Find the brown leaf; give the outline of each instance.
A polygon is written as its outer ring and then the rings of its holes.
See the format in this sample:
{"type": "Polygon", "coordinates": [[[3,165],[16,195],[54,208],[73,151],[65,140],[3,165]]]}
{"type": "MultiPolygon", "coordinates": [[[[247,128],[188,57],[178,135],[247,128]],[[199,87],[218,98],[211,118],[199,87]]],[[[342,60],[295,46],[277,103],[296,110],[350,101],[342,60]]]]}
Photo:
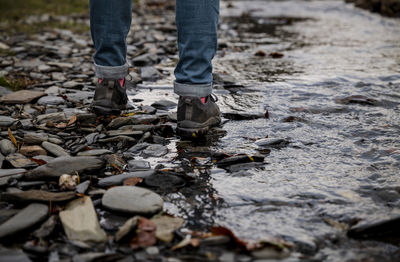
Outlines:
{"type": "Polygon", "coordinates": [[[190,245],[194,247],[196,247],[200,245],[200,240],[196,238],[192,238],[191,235],[186,235],[186,237],[180,242],[176,245],[171,248],[171,251],[177,250],[190,245]]]}
{"type": "Polygon", "coordinates": [[[131,248],[134,249],[147,247],[155,245],[157,241],[156,236],[156,226],[151,220],[144,218],[141,217],[138,222],[138,226],[137,235],[131,240],[130,245],[131,248]]]}
{"type": "Polygon", "coordinates": [[[54,125],[56,128],[63,129],[67,127],[67,124],[65,123],[59,123],[54,125]]]}
{"type": "Polygon", "coordinates": [[[15,146],[17,148],[18,148],[18,144],[9,127],[8,130],[8,134],[10,139],[15,146]]]}
{"type": "Polygon", "coordinates": [[[47,162],[41,159],[30,158],[30,160],[38,164],[38,165],[42,165],[47,164],[47,162]]]}
{"type": "Polygon", "coordinates": [[[257,56],[264,57],[266,56],[266,53],[264,51],[260,50],[258,51],[253,55],[257,56]]]}
{"type": "Polygon", "coordinates": [[[73,124],[77,121],[77,116],[75,115],[73,115],[70,119],[67,125],[68,126],[69,126],[73,124]]]}
{"type": "Polygon", "coordinates": [[[128,178],[124,180],[123,185],[126,186],[134,186],[143,181],[143,179],[138,177],[131,177],[133,178],[128,178]]]}
{"type": "Polygon", "coordinates": [[[270,57],[275,58],[281,58],[285,55],[279,52],[273,52],[269,54],[270,57]]]}
{"type": "Polygon", "coordinates": [[[211,233],[214,235],[222,235],[230,237],[232,241],[236,244],[237,247],[244,249],[246,249],[246,247],[247,243],[243,241],[236,237],[234,233],[229,229],[221,226],[217,226],[219,227],[212,227],[211,229],[211,233]]]}
{"type": "Polygon", "coordinates": [[[118,167],[115,163],[112,163],[111,166],[118,170],[119,173],[123,173],[123,170],[118,167]]]}

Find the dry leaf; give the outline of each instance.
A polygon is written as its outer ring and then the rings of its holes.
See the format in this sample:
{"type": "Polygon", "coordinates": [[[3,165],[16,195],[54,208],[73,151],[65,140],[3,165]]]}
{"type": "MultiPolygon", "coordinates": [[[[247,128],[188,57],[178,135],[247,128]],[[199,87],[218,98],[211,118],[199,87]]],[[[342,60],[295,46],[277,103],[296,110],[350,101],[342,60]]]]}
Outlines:
{"type": "Polygon", "coordinates": [[[69,126],[73,124],[77,121],[77,116],[75,115],[73,115],[70,119],[67,125],[68,126],[69,126]]]}
{"type": "Polygon", "coordinates": [[[123,185],[126,186],[134,186],[143,181],[143,179],[138,177],[131,177],[133,178],[128,178],[124,180],[123,185]]]}
{"type": "Polygon", "coordinates": [[[211,229],[211,233],[214,235],[222,235],[230,237],[232,241],[236,244],[237,247],[241,248],[246,249],[247,243],[243,241],[236,237],[234,233],[229,229],[221,226],[217,226],[219,227],[212,227],[211,229]]]}
{"type": "Polygon", "coordinates": [[[17,148],[18,148],[18,144],[9,127],[8,130],[8,134],[10,139],[15,146],[17,148]]]}
{"type": "Polygon", "coordinates": [[[30,160],[38,164],[38,165],[42,165],[47,164],[47,162],[41,159],[30,158],[30,160]]]}
{"type": "Polygon", "coordinates": [[[119,173],[123,173],[123,169],[122,171],[116,164],[112,163],[111,166],[118,170],[119,173]]]}
{"type": "Polygon", "coordinates": [[[273,52],[269,54],[270,57],[275,58],[281,58],[285,55],[279,52],[273,52]]]}
{"type": "Polygon", "coordinates": [[[187,246],[190,245],[194,247],[196,247],[200,245],[200,240],[196,238],[192,238],[191,235],[186,235],[184,239],[176,245],[171,248],[171,251],[177,250],[187,246]]]}
{"type": "Polygon", "coordinates": [[[123,114],[120,116],[124,117],[128,117],[133,116],[137,113],[134,112],[129,113],[123,114]]]}
{"type": "Polygon", "coordinates": [[[63,129],[67,127],[67,124],[65,123],[59,123],[54,125],[56,128],[63,129]]]}
{"type": "Polygon", "coordinates": [[[131,249],[143,248],[155,245],[157,241],[156,236],[156,226],[151,220],[144,218],[141,217],[138,222],[138,224],[137,235],[131,240],[130,245],[131,249]]]}

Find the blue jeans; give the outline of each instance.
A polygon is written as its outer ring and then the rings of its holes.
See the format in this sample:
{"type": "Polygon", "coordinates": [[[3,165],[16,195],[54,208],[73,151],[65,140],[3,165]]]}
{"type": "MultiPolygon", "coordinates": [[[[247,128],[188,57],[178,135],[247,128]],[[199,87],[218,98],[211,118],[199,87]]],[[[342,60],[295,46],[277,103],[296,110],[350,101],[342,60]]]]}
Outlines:
{"type": "MultiPolygon", "coordinates": [[[[181,96],[197,96],[204,97],[208,95],[212,92],[212,60],[215,54],[217,47],[217,31],[219,11],[219,0],[176,0],[176,21],[178,37],[179,61],[175,69],[175,73],[174,92],[181,96]]],[[[94,57],[96,75],[101,78],[112,79],[120,79],[125,77],[128,72],[128,64],[126,60],[126,51],[127,49],[126,38],[130,28],[132,16],[132,0],[90,0],[90,15],[91,31],[92,37],[96,51],[94,57]]]]}

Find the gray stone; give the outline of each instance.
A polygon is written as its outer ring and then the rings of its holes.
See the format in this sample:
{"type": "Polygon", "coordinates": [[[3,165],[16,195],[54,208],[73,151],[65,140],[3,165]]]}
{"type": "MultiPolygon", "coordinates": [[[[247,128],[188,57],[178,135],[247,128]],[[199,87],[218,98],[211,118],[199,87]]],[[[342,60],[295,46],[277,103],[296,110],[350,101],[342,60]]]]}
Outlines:
{"type": "Polygon", "coordinates": [[[41,98],[37,101],[38,106],[39,105],[60,105],[65,103],[65,101],[62,97],[54,96],[45,96],[41,98]]]}
{"type": "Polygon", "coordinates": [[[84,86],[82,84],[75,81],[66,81],[68,82],[64,82],[63,85],[64,88],[75,88],[84,86]]]}
{"type": "Polygon", "coordinates": [[[177,103],[173,102],[169,100],[162,100],[158,101],[152,104],[151,106],[157,109],[168,110],[177,106],[177,103]]]}
{"type": "Polygon", "coordinates": [[[64,211],[60,212],[60,218],[65,232],[69,240],[75,240],[85,242],[104,242],[108,239],[106,233],[102,230],[98,221],[96,212],[93,205],[91,198],[86,196],[81,199],[77,199],[69,203],[66,207],[64,211]]]}
{"type": "Polygon", "coordinates": [[[0,115],[0,128],[4,128],[12,126],[14,123],[18,121],[18,120],[8,116],[4,116],[0,115]]]}
{"type": "Polygon", "coordinates": [[[31,262],[32,260],[21,250],[15,249],[11,249],[1,248],[0,251],[0,260],[6,262],[31,262]]]}
{"type": "Polygon", "coordinates": [[[116,233],[115,237],[115,241],[117,242],[120,242],[124,240],[126,240],[130,241],[136,233],[136,230],[139,218],[140,217],[136,216],[134,217],[129,219],[125,222],[123,226],[118,229],[120,230],[116,233]]]}
{"type": "Polygon", "coordinates": [[[2,154],[6,156],[10,154],[14,153],[18,150],[17,149],[11,141],[7,139],[4,139],[0,141],[0,150],[2,154]]]}
{"type": "Polygon", "coordinates": [[[51,75],[52,79],[56,81],[65,81],[67,80],[64,74],[60,72],[53,72],[51,75]]]}
{"type": "Polygon", "coordinates": [[[1,96],[12,93],[13,92],[9,89],[5,87],[1,86],[0,87],[0,96],[1,96]]]}
{"type": "Polygon", "coordinates": [[[48,205],[33,203],[23,209],[17,214],[2,224],[0,226],[0,239],[5,237],[14,235],[29,228],[42,221],[47,217],[48,213],[48,205]]]}
{"type": "Polygon", "coordinates": [[[118,129],[119,130],[112,130],[108,132],[107,133],[108,136],[141,136],[143,135],[143,131],[126,130],[122,130],[118,129]]]}
{"type": "Polygon", "coordinates": [[[150,131],[154,129],[154,125],[144,125],[140,124],[138,125],[126,125],[119,128],[121,130],[125,130],[140,131],[145,132],[150,131]]]}
{"type": "Polygon", "coordinates": [[[76,186],[75,192],[81,194],[85,194],[85,193],[87,190],[90,184],[90,181],[88,180],[84,182],[83,182],[76,186]]]}
{"type": "Polygon", "coordinates": [[[48,236],[52,233],[54,229],[57,224],[58,220],[58,215],[52,215],[42,224],[40,228],[33,232],[33,236],[34,236],[37,238],[44,238],[48,236]]]}
{"type": "Polygon", "coordinates": [[[42,147],[52,154],[58,157],[65,156],[70,156],[63,148],[55,144],[46,141],[42,143],[42,147]]]}
{"type": "Polygon", "coordinates": [[[131,160],[129,161],[128,162],[128,166],[130,171],[148,170],[151,169],[150,163],[146,161],[140,160],[131,160]]]}
{"type": "Polygon", "coordinates": [[[266,148],[271,147],[280,147],[287,144],[289,142],[285,140],[280,138],[263,138],[265,139],[260,139],[254,142],[254,144],[260,147],[266,148]]]}
{"type": "Polygon", "coordinates": [[[98,158],[94,157],[87,157],[83,156],[75,157],[70,157],[66,156],[56,158],[50,161],[46,164],[36,168],[25,175],[25,178],[29,180],[36,180],[44,178],[53,179],[58,179],[60,175],[67,174],[74,174],[74,172],[81,172],[87,170],[92,170],[99,169],[104,165],[104,161],[98,158]]]}
{"type": "Polygon", "coordinates": [[[141,78],[146,81],[153,81],[158,79],[161,78],[161,75],[158,70],[151,66],[141,67],[141,78]]]}
{"type": "Polygon", "coordinates": [[[113,152],[109,150],[105,149],[93,149],[91,150],[80,152],[76,155],[81,156],[98,156],[106,154],[112,154],[113,152]]]}
{"type": "Polygon", "coordinates": [[[67,120],[66,116],[64,112],[57,112],[53,113],[45,114],[37,116],[37,122],[40,123],[45,123],[49,121],[56,122],[65,121],[67,120]]]}
{"type": "Polygon", "coordinates": [[[158,58],[157,54],[147,53],[146,54],[140,55],[132,59],[132,61],[133,65],[138,66],[152,65],[153,64],[157,62],[158,58]]]}
{"type": "Polygon", "coordinates": [[[40,144],[45,141],[48,141],[49,137],[48,134],[44,133],[39,133],[29,132],[24,134],[23,142],[27,143],[28,144],[40,144]]]}
{"type": "Polygon", "coordinates": [[[147,171],[141,171],[125,173],[104,178],[99,180],[98,185],[98,186],[103,187],[108,187],[118,185],[122,185],[124,180],[126,180],[128,178],[137,177],[141,178],[145,178],[150,176],[154,174],[156,172],[153,170],[149,170],[147,171]]]}
{"type": "Polygon", "coordinates": [[[144,156],[151,157],[160,157],[165,155],[169,152],[168,151],[167,147],[162,145],[156,144],[155,145],[151,145],[149,146],[142,152],[144,156]]]}
{"type": "Polygon", "coordinates": [[[32,102],[34,100],[46,95],[46,93],[37,91],[27,90],[21,90],[19,91],[4,95],[0,98],[0,103],[9,104],[24,104],[32,102]]]}
{"type": "Polygon", "coordinates": [[[114,211],[127,213],[149,215],[157,213],[163,209],[163,201],[161,197],[157,194],[147,189],[142,188],[134,186],[118,186],[110,189],[105,193],[102,199],[102,203],[105,208],[109,209],[114,211]]]}
{"type": "Polygon", "coordinates": [[[56,202],[62,202],[69,201],[76,198],[75,193],[73,192],[50,192],[39,190],[26,190],[28,191],[16,192],[5,192],[1,194],[1,199],[4,201],[13,202],[11,203],[22,202],[41,202],[48,203],[49,201],[56,202]]]}
{"type": "Polygon", "coordinates": [[[130,118],[130,124],[136,125],[141,124],[146,124],[153,123],[159,121],[159,118],[157,116],[153,115],[141,114],[143,115],[135,115],[131,117],[130,118]]]}
{"type": "Polygon", "coordinates": [[[25,156],[30,157],[32,157],[40,155],[47,155],[47,154],[46,150],[41,147],[37,145],[24,145],[20,148],[19,152],[25,156]]]}
{"type": "Polygon", "coordinates": [[[29,159],[27,158],[23,155],[19,153],[12,153],[14,154],[9,154],[6,158],[7,161],[15,168],[32,168],[37,166],[37,164],[29,159]]]}
{"type": "Polygon", "coordinates": [[[2,208],[4,209],[0,209],[0,224],[4,223],[6,221],[13,216],[17,214],[20,210],[16,209],[6,209],[2,208]]]}
{"type": "Polygon", "coordinates": [[[0,152],[0,169],[1,169],[3,165],[3,160],[4,162],[5,158],[0,152]]]}
{"type": "Polygon", "coordinates": [[[150,144],[145,142],[143,143],[139,143],[133,146],[126,151],[128,152],[135,153],[139,152],[143,150],[149,146],[150,146],[150,144]]]}

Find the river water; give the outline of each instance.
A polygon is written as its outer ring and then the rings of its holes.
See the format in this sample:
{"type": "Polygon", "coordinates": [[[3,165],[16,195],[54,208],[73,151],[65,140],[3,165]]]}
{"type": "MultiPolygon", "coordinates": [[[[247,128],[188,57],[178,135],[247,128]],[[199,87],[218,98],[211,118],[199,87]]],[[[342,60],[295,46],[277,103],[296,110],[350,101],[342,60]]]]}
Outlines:
{"type": "MultiPolygon", "coordinates": [[[[399,245],[375,241],[352,240],[346,237],[346,229],[357,222],[367,223],[400,215],[400,139],[400,20],[382,17],[354,7],[341,1],[227,1],[221,2],[220,47],[214,62],[214,71],[218,74],[226,73],[236,79],[237,87],[215,87],[222,112],[239,115],[245,112],[261,116],[268,110],[270,118],[260,117],[249,120],[226,120],[222,128],[227,133],[198,143],[193,143],[172,139],[169,145],[170,153],[165,158],[152,160],[154,164],[162,164],[168,167],[189,167],[197,182],[176,192],[164,194],[168,211],[187,218],[189,227],[200,230],[215,224],[226,226],[242,238],[259,239],[271,235],[278,236],[296,244],[296,250],[286,261],[394,261],[399,259],[399,245]],[[234,154],[264,154],[264,164],[227,171],[213,165],[210,156],[213,151],[234,154]],[[265,137],[283,139],[287,142],[272,148],[269,154],[259,148],[254,142],[265,137]],[[269,56],[270,52],[280,52],[285,56],[275,59],[269,56]],[[255,56],[256,51],[263,51],[267,56],[255,56]]],[[[146,105],[162,98],[173,98],[172,90],[162,88],[171,81],[172,77],[161,81],[150,91],[144,87],[132,98],[143,98],[146,105]]]]}

